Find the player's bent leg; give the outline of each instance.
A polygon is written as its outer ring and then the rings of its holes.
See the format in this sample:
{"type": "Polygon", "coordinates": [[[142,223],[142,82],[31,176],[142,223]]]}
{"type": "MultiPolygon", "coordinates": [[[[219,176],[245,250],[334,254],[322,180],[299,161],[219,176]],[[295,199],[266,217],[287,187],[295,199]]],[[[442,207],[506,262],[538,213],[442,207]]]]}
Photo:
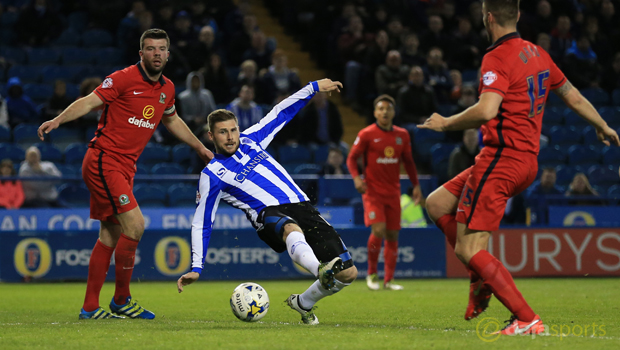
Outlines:
{"type": "Polygon", "coordinates": [[[318,278],[320,278],[319,269],[320,263],[311,247],[308,244],[301,228],[297,224],[289,223],[284,225],[282,236],[289,254],[292,260],[307,270],[318,278]]]}
{"type": "Polygon", "coordinates": [[[89,264],[86,292],[83,307],[80,314],[80,319],[92,319],[111,318],[105,315],[107,312],[101,309],[99,302],[100,292],[108,272],[112,255],[121,232],[120,225],[115,224],[105,221],[101,221],[99,237],[91,253],[89,264]]]}
{"type": "Polygon", "coordinates": [[[122,230],[123,234],[133,240],[138,241],[140,240],[144,232],[145,228],[145,224],[144,217],[138,205],[135,208],[126,212],[116,215],[115,216],[122,226],[122,230]]]}
{"type": "Polygon", "coordinates": [[[459,198],[442,186],[440,186],[427,197],[426,202],[426,206],[427,212],[432,221],[436,223],[441,217],[447,214],[455,214],[458,206],[458,202],[459,198]]]}

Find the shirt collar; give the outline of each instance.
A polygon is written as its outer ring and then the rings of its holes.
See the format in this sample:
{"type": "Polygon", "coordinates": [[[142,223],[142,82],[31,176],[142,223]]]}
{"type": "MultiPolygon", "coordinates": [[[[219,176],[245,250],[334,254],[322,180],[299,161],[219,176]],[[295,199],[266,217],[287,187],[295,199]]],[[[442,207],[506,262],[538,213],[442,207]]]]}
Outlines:
{"type": "Polygon", "coordinates": [[[393,123],[391,126],[389,130],[386,130],[381,127],[378,123],[379,122],[375,122],[376,127],[380,130],[386,132],[394,131],[393,130],[393,123]]]}
{"type": "MultiPolygon", "coordinates": [[[[153,82],[148,76],[142,67],[139,60],[139,62],[136,64],[142,76],[144,81],[151,83],[153,83],[153,82]]],[[[162,73],[158,81],[162,87],[165,83],[165,80],[162,73]]]]}
{"type": "Polygon", "coordinates": [[[518,32],[514,32],[505,35],[498,39],[494,44],[487,48],[487,52],[488,52],[496,48],[506,41],[517,38],[520,38],[520,36],[518,32]]]}

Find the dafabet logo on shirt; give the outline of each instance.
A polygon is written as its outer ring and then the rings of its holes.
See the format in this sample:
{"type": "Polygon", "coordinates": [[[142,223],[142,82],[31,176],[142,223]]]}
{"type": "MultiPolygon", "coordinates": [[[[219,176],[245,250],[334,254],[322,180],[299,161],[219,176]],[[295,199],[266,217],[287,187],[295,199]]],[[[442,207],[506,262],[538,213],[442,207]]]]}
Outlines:
{"type": "Polygon", "coordinates": [[[155,109],[152,105],[148,105],[144,107],[143,112],[143,117],[146,119],[150,119],[154,116],[155,110],[155,109]]]}
{"type": "Polygon", "coordinates": [[[143,118],[145,119],[137,119],[139,118],[134,116],[128,119],[128,122],[141,128],[155,129],[156,124],[154,123],[150,123],[148,120],[152,118],[154,116],[155,112],[155,108],[151,105],[146,105],[143,110],[143,118]]]}

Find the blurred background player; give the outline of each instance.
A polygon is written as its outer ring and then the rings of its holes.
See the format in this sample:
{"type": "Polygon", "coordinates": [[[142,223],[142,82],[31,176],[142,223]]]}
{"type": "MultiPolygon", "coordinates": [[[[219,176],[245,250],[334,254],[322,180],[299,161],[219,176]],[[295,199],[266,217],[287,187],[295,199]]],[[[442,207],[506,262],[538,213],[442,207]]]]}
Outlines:
{"type": "Polygon", "coordinates": [[[319,300],[336,293],[352,283],[357,278],[357,270],[347,249],[339,235],[311,204],[306,194],[298,187],[284,168],[265,151],[276,135],[317,92],[339,91],[343,84],[327,79],[312,82],[274,107],[272,111],[258,123],[241,133],[237,118],[234,113],[224,110],[216,110],[208,116],[209,135],[216,148],[215,158],[205,167],[200,176],[198,202],[192,225],[192,245],[193,255],[192,270],[180,277],[177,283],[179,293],[183,291],[183,286],[196,282],[203,270],[216,211],[221,199],[232,206],[244,211],[261,239],[277,253],[288,252],[292,260],[316,276],[317,280],[303,294],[291,294],[285,302],[294,310],[300,313],[303,323],[316,326],[319,322],[313,311],[315,305],[319,300]]]}
{"type": "Polygon", "coordinates": [[[384,257],[385,265],[384,288],[392,290],[400,290],[404,287],[393,283],[393,279],[398,255],[398,235],[400,228],[401,213],[400,198],[400,167],[402,162],[413,186],[413,197],[416,205],[423,199],[418,181],[416,167],[412,157],[410,137],[406,129],[392,125],[395,113],[395,101],[390,95],[381,95],[374,100],[374,116],[377,122],[361,130],[358,134],[347,160],[347,165],[353,179],[357,191],[362,194],[365,226],[371,226],[371,233],[368,242],[368,274],[366,280],[369,289],[376,290],[380,288],[377,272],[377,265],[383,239],[385,240],[384,257]],[[358,169],[358,161],[359,157],[363,157],[363,180],[358,169]]]}
{"type": "Polygon", "coordinates": [[[136,170],[136,162],[161,120],[172,134],[196,150],[206,163],[214,156],[194,135],[176,112],[174,84],[162,74],[168,58],[170,42],[167,33],[160,29],[149,29],[143,33],[140,42],[140,52],[141,61],[137,64],[113,73],[104,80],[102,84],[86,97],[77,100],[55,118],[42,124],[37,132],[42,141],[44,136],[65,123],[76,119],[105,104],[95,137],[91,140],[83,164],[83,177],[91,194],[90,217],[100,221],[99,238],[91,254],[85,300],[78,318],[86,319],[119,318],[99,307],[99,295],[108,271],[113,252],[115,256],[116,289],[110,305],[111,312],[132,318],[153,319],[156,315],[137,304],[131,296],[129,286],[133,269],[136,250],[144,231],[145,224],[143,215],[133,194],[133,180],[136,170]]]}
{"type": "Polygon", "coordinates": [[[494,43],[483,58],[480,101],[461,113],[445,118],[436,113],[419,126],[441,132],[481,127],[484,146],[474,165],[432,193],[427,200],[427,209],[430,216],[447,237],[457,256],[470,271],[470,299],[464,318],[468,320],[473,319],[486,309],[492,293],[514,314],[499,333],[507,335],[518,334],[539,334],[545,330],[540,315],[536,315],[520,293],[506,267],[486,250],[491,232],[497,230],[505,211],[507,200],[525,190],[535,179],[538,167],[537,160],[544,108],[549,91],[555,92],[571,109],[595,128],[598,138],[606,144],[620,145],[616,132],[608,126],[595,109],[571,84],[543,49],[521,38],[515,29],[519,18],[519,0],[484,0],[482,7],[483,21],[490,39],[494,43]]]}

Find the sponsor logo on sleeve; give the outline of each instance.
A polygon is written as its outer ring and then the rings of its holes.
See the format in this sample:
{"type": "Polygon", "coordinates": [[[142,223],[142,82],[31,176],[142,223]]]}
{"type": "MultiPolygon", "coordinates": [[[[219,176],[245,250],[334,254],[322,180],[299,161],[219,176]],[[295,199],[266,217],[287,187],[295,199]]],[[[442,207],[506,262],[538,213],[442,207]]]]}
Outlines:
{"type": "Polygon", "coordinates": [[[102,88],[109,88],[113,86],[113,82],[112,78],[107,78],[103,81],[102,86],[102,88]]]}
{"type": "Polygon", "coordinates": [[[489,86],[494,83],[497,79],[497,75],[494,72],[490,71],[488,72],[486,72],[483,76],[483,83],[485,86],[489,86]]]}

